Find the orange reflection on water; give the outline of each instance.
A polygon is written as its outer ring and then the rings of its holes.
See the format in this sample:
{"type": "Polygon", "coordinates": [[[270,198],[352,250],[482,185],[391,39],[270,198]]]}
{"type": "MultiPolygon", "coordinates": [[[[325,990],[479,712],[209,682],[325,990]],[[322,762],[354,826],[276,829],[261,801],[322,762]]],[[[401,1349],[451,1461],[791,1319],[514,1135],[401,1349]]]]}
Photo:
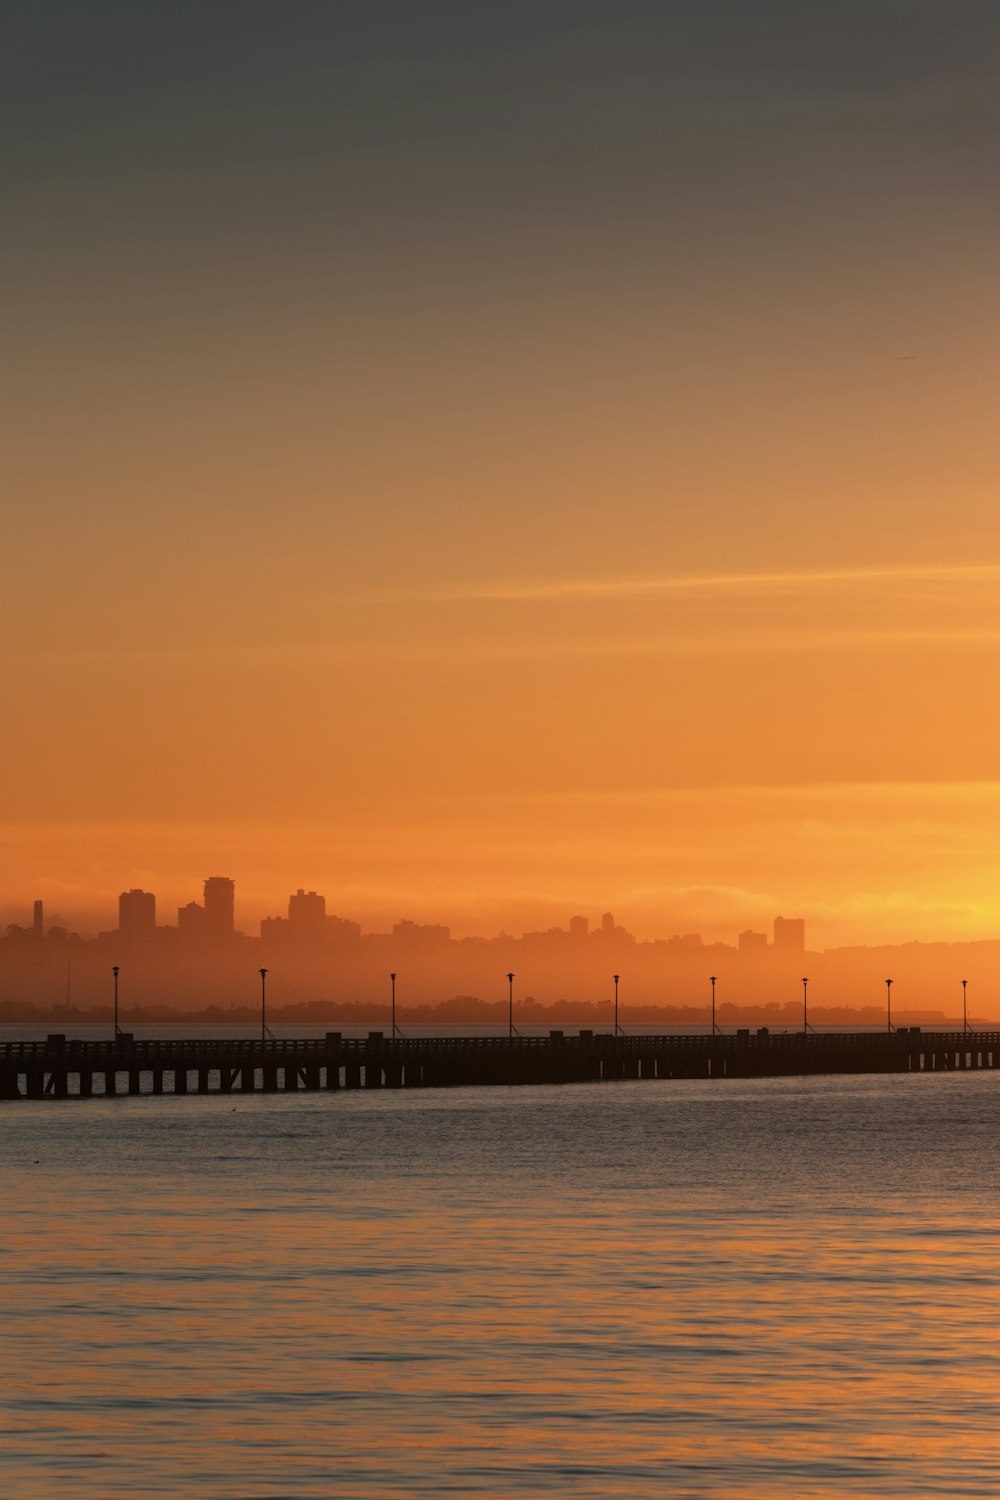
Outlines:
{"type": "Polygon", "coordinates": [[[995,1320],[1000,1231],[982,1213],[983,1170],[955,1161],[935,1130],[962,1108],[970,1147],[988,1151],[996,1083],[986,1076],[924,1081],[904,1092],[893,1079],[457,1092],[391,1100],[257,1098],[234,1114],[210,1100],[16,1106],[16,1133],[42,1160],[15,1161],[4,1257],[18,1297],[2,1333],[13,1446],[6,1463],[19,1495],[131,1492],[395,1496],[451,1491],[492,1495],[910,1496],[951,1484],[960,1472],[985,1485],[1000,1471],[995,1320]]]}

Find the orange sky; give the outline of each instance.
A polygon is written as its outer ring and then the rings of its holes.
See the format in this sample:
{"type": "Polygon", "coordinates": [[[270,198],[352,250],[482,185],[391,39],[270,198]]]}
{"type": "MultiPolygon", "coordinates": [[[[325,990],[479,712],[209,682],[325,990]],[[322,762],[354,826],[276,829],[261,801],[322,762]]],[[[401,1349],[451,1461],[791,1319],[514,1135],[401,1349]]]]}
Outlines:
{"type": "Polygon", "coordinates": [[[426,19],[401,49],[373,20],[301,16],[277,62],[264,64],[249,27],[230,56],[210,17],[150,6],[179,45],[152,63],[157,35],[119,37],[128,61],[109,79],[89,37],[21,33],[58,110],[24,94],[11,255],[14,355],[4,379],[5,552],[0,907],[20,918],[36,895],[61,912],[111,915],[118,890],[140,884],[158,892],[164,918],[212,872],[233,875],[246,928],[303,884],[325,892],[330,909],[379,927],[403,915],[467,931],[515,930],[607,909],[643,936],[692,930],[726,938],[781,911],[808,917],[811,943],[996,935],[1000,744],[996,383],[995,210],[984,188],[997,114],[976,32],[935,31],[936,11],[856,58],[833,18],[822,51],[791,7],[771,4],[784,44],[718,47],[709,27],[627,2],[617,29],[572,24],[564,7],[515,8],[503,38],[426,19]],[[314,55],[366,82],[344,96],[311,69],[314,55]],[[199,26],[199,73],[179,42],[199,26]]]}

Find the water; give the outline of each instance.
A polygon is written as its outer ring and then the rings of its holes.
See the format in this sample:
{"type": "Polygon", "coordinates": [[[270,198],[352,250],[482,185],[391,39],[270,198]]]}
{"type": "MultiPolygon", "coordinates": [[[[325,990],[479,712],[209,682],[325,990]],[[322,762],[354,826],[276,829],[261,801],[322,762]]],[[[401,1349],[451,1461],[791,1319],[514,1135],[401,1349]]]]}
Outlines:
{"type": "Polygon", "coordinates": [[[667,1497],[996,1496],[1000,1491],[1000,1202],[1000,1074],[596,1085],[547,1088],[26,1102],[1,1105],[0,1495],[16,1497],[358,1497],[667,1497]]]}

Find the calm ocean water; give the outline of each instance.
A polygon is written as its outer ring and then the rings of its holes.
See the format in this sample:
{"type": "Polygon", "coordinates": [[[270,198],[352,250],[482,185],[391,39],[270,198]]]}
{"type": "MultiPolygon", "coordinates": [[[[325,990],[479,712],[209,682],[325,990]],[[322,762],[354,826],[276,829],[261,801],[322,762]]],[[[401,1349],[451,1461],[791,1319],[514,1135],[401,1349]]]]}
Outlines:
{"type": "Polygon", "coordinates": [[[1000,1491],[1000,1075],[623,1084],[537,1088],[0,1104],[2,1318],[0,1322],[0,1495],[7,1497],[327,1497],[390,1500],[400,1496],[587,1497],[997,1496],[1000,1491]]]}

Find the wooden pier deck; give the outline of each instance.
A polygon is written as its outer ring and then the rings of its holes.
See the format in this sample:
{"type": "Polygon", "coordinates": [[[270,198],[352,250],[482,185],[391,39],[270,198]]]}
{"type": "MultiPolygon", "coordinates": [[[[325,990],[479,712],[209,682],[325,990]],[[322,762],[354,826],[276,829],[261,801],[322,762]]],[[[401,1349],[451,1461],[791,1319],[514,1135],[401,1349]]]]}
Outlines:
{"type": "Polygon", "coordinates": [[[135,1039],[126,1034],[106,1041],[79,1041],[54,1033],[45,1041],[0,1043],[0,1100],[85,1098],[122,1095],[213,1094],[290,1091],[605,1082],[629,1079],[656,1080],[769,1077],[820,1074],[943,1072],[1000,1068],[1000,1032],[929,1032],[913,1027],[886,1033],[769,1033],[766,1028],[732,1034],[620,1036],[586,1031],[571,1035],[556,1031],[542,1037],[391,1038],[374,1031],[365,1038],[346,1038],[336,1031],[309,1040],[135,1039]]]}

